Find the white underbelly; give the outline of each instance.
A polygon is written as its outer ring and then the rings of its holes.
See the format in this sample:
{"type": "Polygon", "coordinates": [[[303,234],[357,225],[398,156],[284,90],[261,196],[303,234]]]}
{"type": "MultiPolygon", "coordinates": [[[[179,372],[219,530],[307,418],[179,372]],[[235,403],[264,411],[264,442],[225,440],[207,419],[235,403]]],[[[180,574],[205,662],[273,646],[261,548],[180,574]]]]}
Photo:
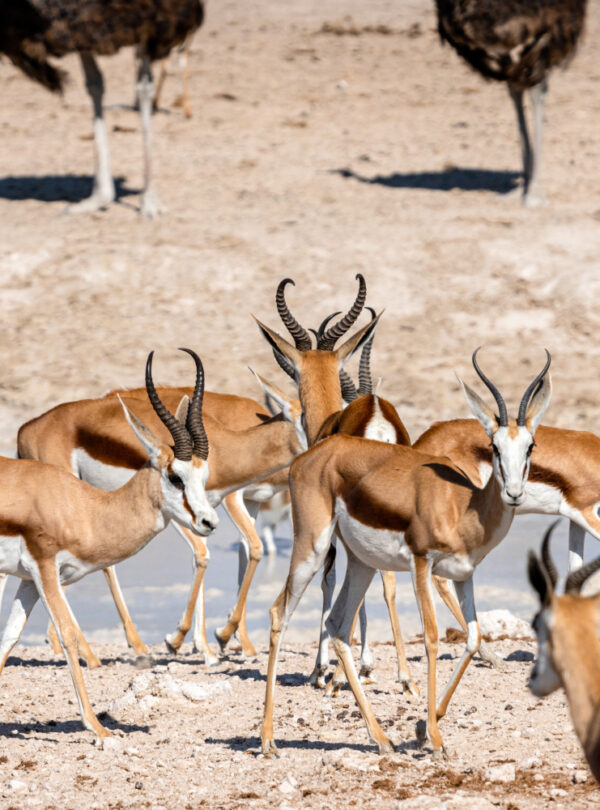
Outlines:
{"type": "Polygon", "coordinates": [[[99,566],[90,564],[89,562],[82,561],[77,558],[68,551],[60,551],[56,556],[56,560],[61,584],[68,585],[77,581],[88,574],[99,569],[99,566]]]}
{"type": "Polygon", "coordinates": [[[26,552],[25,541],[21,535],[15,536],[0,536],[0,573],[14,575],[23,578],[30,578],[27,568],[23,564],[23,557],[26,552]]]}
{"type": "Polygon", "coordinates": [[[100,489],[107,490],[112,490],[120,488],[132,478],[136,471],[129,468],[112,466],[99,461],[90,456],[86,451],[80,448],[75,448],[71,455],[71,464],[73,473],[79,478],[100,489]]]}
{"type": "Polygon", "coordinates": [[[412,554],[405,541],[403,533],[399,532],[369,527],[349,515],[343,500],[338,498],[336,502],[336,513],[338,520],[338,528],[345,543],[356,556],[365,564],[375,569],[397,571],[409,571],[412,554]]]}

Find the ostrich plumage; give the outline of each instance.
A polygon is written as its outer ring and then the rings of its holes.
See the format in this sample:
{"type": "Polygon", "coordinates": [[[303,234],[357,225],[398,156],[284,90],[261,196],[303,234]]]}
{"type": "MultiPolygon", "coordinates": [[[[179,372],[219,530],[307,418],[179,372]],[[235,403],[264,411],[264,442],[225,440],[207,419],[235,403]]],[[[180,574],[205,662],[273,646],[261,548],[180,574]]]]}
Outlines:
{"type": "Polygon", "coordinates": [[[153,94],[151,61],[166,57],[173,47],[182,42],[203,23],[204,7],[202,0],[0,0],[0,51],[28,76],[52,91],[60,92],[66,75],[49,61],[77,51],[81,57],[87,88],[94,106],[94,130],[96,154],[96,168],[93,194],[90,199],[71,207],[70,211],[89,211],[104,207],[116,198],[111,172],[102,102],[104,89],[102,75],[93,56],[114,54],[122,47],[136,45],[139,53],[138,91],[144,143],[144,188],[142,198],[142,213],[152,218],[161,208],[151,185],[150,158],[150,117],[153,94]]]}
{"type": "Polygon", "coordinates": [[[436,0],[439,33],[442,40],[450,44],[466,62],[486,78],[506,82],[516,110],[522,147],[524,184],[523,201],[526,205],[544,204],[545,198],[540,177],[541,154],[545,100],[549,73],[552,68],[566,65],[573,56],[583,27],[587,0],[436,0]],[[534,137],[532,146],[524,110],[524,94],[529,91],[532,107],[534,137]]]}

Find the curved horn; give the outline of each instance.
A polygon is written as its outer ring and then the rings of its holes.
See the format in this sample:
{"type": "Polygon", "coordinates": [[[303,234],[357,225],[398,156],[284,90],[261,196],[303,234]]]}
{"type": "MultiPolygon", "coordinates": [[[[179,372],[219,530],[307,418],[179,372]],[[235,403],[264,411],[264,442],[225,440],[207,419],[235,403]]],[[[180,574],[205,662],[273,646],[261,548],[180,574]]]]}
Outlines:
{"type": "Polygon", "coordinates": [[[545,350],[547,358],[546,363],[543,369],[530,384],[526,390],[521,401],[519,408],[517,420],[517,425],[522,426],[526,425],[526,414],[529,403],[534,394],[537,392],[537,388],[542,384],[542,381],[550,366],[551,360],[551,356],[548,350],[546,348],[545,350]]]}
{"type": "Polygon", "coordinates": [[[552,533],[559,522],[559,520],[555,520],[551,525],[546,532],[543,539],[541,551],[542,560],[553,588],[555,588],[558,580],[558,573],[551,556],[550,551],[550,541],[552,533]]]}
{"type": "Polygon", "coordinates": [[[336,342],[340,338],[347,332],[357,319],[363,309],[366,298],[366,283],[362,274],[358,273],[355,278],[359,281],[359,289],[355,300],[352,306],[346,315],[332,327],[322,335],[320,348],[324,350],[333,350],[336,342]]]}
{"type": "Polygon", "coordinates": [[[317,340],[317,349],[322,349],[321,340],[330,321],[335,317],[342,313],[338,312],[333,313],[325,318],[320,325],[317,331],[311,329],[317,340]]]}
{"type": "MultiPolygon", "coordinates": [[[[361,352],[361,356],[359,366],[359,382],[358,395],[361,396],[372,393],[372,379],[370,365],[370,357],[374,336],[374,335],[365,343],[361,352]]],[[[375,320],[376,312],[372,307],[367,307],[371,315],[371,320],[375,320]]]]}
{"type": "Polygon", "coordinates": [[[349,374],[343,368],[339,372],[339,376],[342,395],[345,402],[351,402],[357,399],[358,393],[356,388],[349,374]]]}
{"type": "Polygon", "coordinates": [[[498,406],[499,414],[499,425],[504,427],[508,425],[508,417],[506,405],[497,387],[484,375],[479,366],[476,358],[478,353],[482,347],[480,345],[474,352],[472,356],[472,363],[478,375],[493,395],[498,406]]]}
{"type": "Polygon", "coordinates": [[[194,360],[196,367],[196,378],[194,390],[191,402],[188,411],[186,426],[192,438],[194,454],[205,460],[208,458],[209,446],[207,435],[203,424],[202,413],[202,407],[204,391],[204,372],[202,363],[196,352],[188,348],[180,348],[180,350],[190,355],[194,360]]]}
{"type": "Polygon", "coordinates": [[[300,325],[291,313],[285,301],[285,288],[288,283],[295,285],[295,282],[290,278],[285,278],[278,284],[276,295],[276,306],[279,314],[284,324],[294,339],[296,348],[301,351],[307,351],[312,349],[312,341],[310,336],[307,331],[300,325]]]}
{"type": "Polygon", "coordinates": [[[156,413],[171,435],[174,443],[174,453],[177,458],[184,461],[188,461],[192,458],[193,444],[192,439],[188,431],[165,406],[160,399],[156,391],[152,378],[152,364],[154,352],[152,350],[148,356],[146,365],[145,380],[146,388],[149,399],[156,413]]]}
{"type": "Polygon", "coordinates": [[[565,593],[576,594],[580,593],[582,587],[586,580],[594,573],[600,569],[600,556],[581,568],[571,573],[567,578],[565,585],[565,593]]]}

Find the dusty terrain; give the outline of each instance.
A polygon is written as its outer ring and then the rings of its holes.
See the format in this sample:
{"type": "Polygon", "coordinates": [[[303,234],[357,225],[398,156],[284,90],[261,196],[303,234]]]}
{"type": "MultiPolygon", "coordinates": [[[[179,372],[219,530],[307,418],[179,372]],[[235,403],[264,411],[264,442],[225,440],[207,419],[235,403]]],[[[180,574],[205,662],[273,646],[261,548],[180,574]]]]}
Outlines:
{"type": "MultiPolygon", "coordinates": [[[[500,641],[493,648],[505,658],[505,673],[474,664],[468,671],[441,729],[451,757],[445,762],[433,763],[429,747],[419,748],[415,735],[415,721],[424,717],[424,699],[400,696],[395,679],[393,648],[387,644],[374,647],[377,683],[367,687],[375,712],[399,751],[381,759],[368,741],[365,729],[348,690],[335,699],[325,697],[307,683],[316,649],[311,645],[284,644],[279,670],[283,680],[276,693],[275,735],[282,755],[275,761],[258,754],[266,654],[247,660],[233,653],[208,672],[191,651],[173,663],[157,646],[152,669],[137,669],[132,658],[116,645],[99,649],[106,666],[85,674],[94,707],[118,738],[107,751],[95,749],[89,732],[81,731],[68,671],[41,646],[19,651],[23,658],[11,658],[3,676],[0,731],[1,789],[3,807],[108,808],[142,807],[187,808],[335,808],[345,807],[486,809],[597,807],[600,793],[587,771],[561,693],[539,702],[525,687],[534,647],[529,641],[500,641]],[[213,691],[209,698],[196,702],[176,693],[180,683],[203,685],[213,691]],[[133,681],[135,695],[125,707],[114,706],[133,681]]],[[[460,645],[440,644],[439,678],[445,681],[463,649],[460,645]]],[[[422,644],[408,646],[412,670],[422,688],[426,678],[422,644]]]]}
{"type": "MultiPolygon", "coordinates": [[[[13,454],[17,426],[59,401],[100,394],[115,386],[140,385],[147,351],[158,348],[157,376],[171,383],[191,380],[189,363],[173,348],[188,344],[202,353],[211,389],[257,395],[247,364],[285,384],[249,316],[250,311],[277,328],[273,299],[276,283],[287,274],[297,281],[287,297],[296,316],[309,327],[353,300],[357,271],[366,274],[370,305],[385,309],[373,353],[374,373],[385,377],[382,392],[397,405],[413,437],[437,419],[467,415],[453,371],[472,379],[470,352],[484,342],[483,364],[514,403],[543,359],[544,345],[553,353],[554,392],[547,423],[600,431],[598,393],[600,307],[600,103],[600,5],[591,3],[585,39],[570,68],[551,77],[543,168],[549,207],[525,211],[514,194],[520,162],[514,113],[504,87],[487,84],[438,42],[431,0],[318,2],[212,0],[191,56],[193,119],[188,122],[173,103],[180,86],[174,74],[166,84],[163,109],[153,118],[155,185],[169,213],[152,223],[138,217],[142,162],[138,115],[130,107],[133,96],[133,57],[129,51],[104,60],[113,172],[119,179],[120,203],[91,217],[62,217],[65,205],[91,192],[92,115],[76,57],[62,60],[71,78],[62,100],[33,85],[6,61],[1,63],[0,246],[0,453],[13,454]]],[[[2,676],[0,695],[0,793],[4,807],[300,807],[436,807],[487,808],[586,807],[600,799],[586,771],[561,694],[539,703],[525,687],[534,647],[530,642],[499,642],[507,673],[472,666],[441,729],[453,758],[436,766],[415,744],[415,720],[424,716],[424,701],[397,696],[390,646],[378,646],[377,683],[368,690],[400,753],[382,760],[374,753],[348,693],[329,701],[306,684],[315,650],[289,640],[281,662],[275,726],[283,757],[273,763],[256,756],[266,665],[264,649],[252,662],[233,656],[208,672],[192,653],[172,664],[157,647],[154,671],[197,683],[228,682],[233,689],[196,704],[181,696],[163,697],[145,712],[136,705],[106,720],[122,737],[122,750],[97,751],[80,727],[68,672],[43,648],[18,648],[2,676]],[[508,771],[510,782],[485,781],[508,771]]],[[[121,647],[100,650],[115,665],[85,674],[96,711],[108,711],[140,672],[121,647]]],[[[460,647],[440,645],[440,680],[446,680],[460,647]]],[[[422,648],[416,645],[413,664],[420,685],[424,683],[422,648]]]]}

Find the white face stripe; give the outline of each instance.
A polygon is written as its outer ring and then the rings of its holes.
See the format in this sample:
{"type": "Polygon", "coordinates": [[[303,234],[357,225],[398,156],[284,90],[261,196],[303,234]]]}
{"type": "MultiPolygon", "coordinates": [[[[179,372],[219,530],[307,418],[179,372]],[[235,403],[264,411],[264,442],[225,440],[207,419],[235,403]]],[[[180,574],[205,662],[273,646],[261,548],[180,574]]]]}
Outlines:
{"type": "Polygon", "coordinates": [[[529,471],[530,461],[530,453],[534,443],[532,433],[524,426],[518,426],[515,433],[514,426],[505,427],[501,426],[492,434],[493,460],[494,473],[501,488],[503,501],[512,506],[518,506],[523,499],[525,485],[529,471]]]}

